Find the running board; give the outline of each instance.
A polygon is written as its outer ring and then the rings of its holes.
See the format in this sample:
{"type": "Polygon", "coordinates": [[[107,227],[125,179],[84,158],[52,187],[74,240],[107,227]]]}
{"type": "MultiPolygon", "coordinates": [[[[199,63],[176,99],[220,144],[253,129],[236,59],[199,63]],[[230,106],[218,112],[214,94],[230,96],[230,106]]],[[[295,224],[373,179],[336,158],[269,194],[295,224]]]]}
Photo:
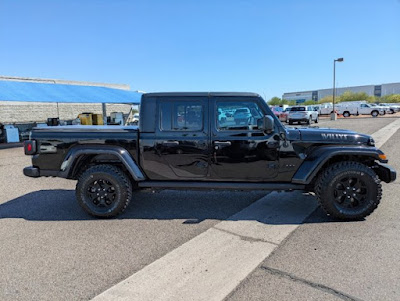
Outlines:
{"type": "Polygon", "coordinates": [[[234,190],[304,190],[306,186],[301,184],[283,183],[260,183],[226,182],[202,182],[180,181],[144,181],[140,182],[137,182],[138,187],[142,188],[169,189],[211,189],[234,190]]]}

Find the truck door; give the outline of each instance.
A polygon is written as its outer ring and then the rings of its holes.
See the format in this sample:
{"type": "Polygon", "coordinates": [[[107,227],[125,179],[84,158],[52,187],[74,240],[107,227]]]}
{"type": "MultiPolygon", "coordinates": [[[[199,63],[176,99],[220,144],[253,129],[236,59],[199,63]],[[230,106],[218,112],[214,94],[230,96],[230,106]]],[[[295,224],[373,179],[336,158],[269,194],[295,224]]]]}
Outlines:
{"type": "Polygon", "coordinates": [[[210,177],[214,180],[239,181],[253,180],[254,181],[268,181],[278,176],[279,158],[279,139],[276,132],[271,134],[267,134],[257,128],[257,122],[262,119],[264,115],[270,114],[261,103],[260,99],[253,97],[214,97],[210,99],[211,149],[212,147],[210,177]]]}
{"type": "Polygon", "coordinates": [[[152,169],[152,179],[166,179],[177,180],[181,179],[192,180],[198,180],[206,177],[208,172],[209,165],[210,151],[208,124],[208,97],[204,97],[177,97],[173,98],[163,97],[158,99],[158,114],[159,125],[156,129],[156,133],[154,149],[155,153],[151,158],[147,154],[146,165],[147,169],[152,169]]]}

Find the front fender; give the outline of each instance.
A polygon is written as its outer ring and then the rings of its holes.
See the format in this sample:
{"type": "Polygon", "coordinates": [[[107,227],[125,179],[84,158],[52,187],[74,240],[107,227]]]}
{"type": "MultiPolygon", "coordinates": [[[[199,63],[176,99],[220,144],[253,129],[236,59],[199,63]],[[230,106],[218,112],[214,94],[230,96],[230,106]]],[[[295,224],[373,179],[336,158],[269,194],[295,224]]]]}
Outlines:
{"type": "Polygon", "coordinates": [[[102,154],[107,155],[112,155],[118,158],[128,171],[131,175],[135,181],[141,181],[145,180],[145,176],[127,150],[119,146],[77,146],[70,149],[61,165],[61,169],[57,176],[66,178],[70,178],[72,174],[74,166],[78,158],[83,155],[98,155],[102,154]]]}
{"type": "Polygon", "coordinates": [[[340,156],[345,155],[354,156],[369,157],[379,161],[383,163],[387,163],[387,160],[383,160],[378,156],[384,153],[378,149],[374,147],[356,146],[327,146],[325,147],[320,147],[318,148],[308,155],[294,175],[292,179],[292,183],[301,184],[309,184],[328,160],[336,156],[340,156]]]}

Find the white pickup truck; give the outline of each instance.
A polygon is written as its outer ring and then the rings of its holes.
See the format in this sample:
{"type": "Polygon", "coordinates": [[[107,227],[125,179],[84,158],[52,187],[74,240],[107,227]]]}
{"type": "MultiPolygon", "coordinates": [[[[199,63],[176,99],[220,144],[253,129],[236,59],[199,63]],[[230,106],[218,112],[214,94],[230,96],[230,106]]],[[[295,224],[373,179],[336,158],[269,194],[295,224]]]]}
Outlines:
{"type": "Polygon", "coordinates": [[[348,117],[351,115],[371,115],[374,117],[376,117],[380,115],[384,115],[386,113],[386,109],[385,108],[364,102],[342,102],[337,105],[337,113],[343,115],[344,117],[348,117]]]}

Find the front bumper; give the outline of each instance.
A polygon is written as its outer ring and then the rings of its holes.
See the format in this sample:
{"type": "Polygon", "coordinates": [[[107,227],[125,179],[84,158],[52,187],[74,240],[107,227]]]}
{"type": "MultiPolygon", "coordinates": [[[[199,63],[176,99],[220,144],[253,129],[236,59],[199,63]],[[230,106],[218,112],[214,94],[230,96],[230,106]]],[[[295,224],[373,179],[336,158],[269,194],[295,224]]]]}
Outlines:
{"type": "Polygon", "coordinates": [[[23,173],[25,176],[32,177],[40,177],[40,172],[39,168],[34,167],[32,166],[28,166],[30,167],[26,167],[23,169],[23,173]]]}
{"type": "Polygon", "coordinates": [[[395,169],[389,165],[388,164],[380,163],[373,168],[376,173],[381,180],[387,183],[394,182],[396,179],[397,174],[395,169]]]}

